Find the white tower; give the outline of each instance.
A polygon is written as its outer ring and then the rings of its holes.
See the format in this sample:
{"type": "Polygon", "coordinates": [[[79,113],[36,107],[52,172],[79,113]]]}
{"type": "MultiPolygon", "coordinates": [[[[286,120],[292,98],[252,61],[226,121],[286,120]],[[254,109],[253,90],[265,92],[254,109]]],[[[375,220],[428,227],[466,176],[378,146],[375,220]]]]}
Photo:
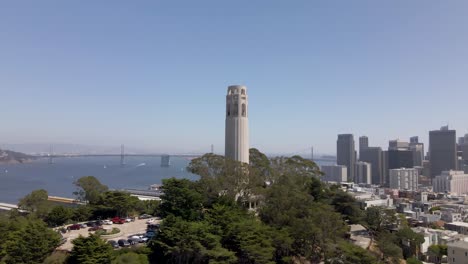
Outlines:
{"type": "Polygon", "coordinates": [[[247,89],[245,86],[233,85],[228,87],[226,99],[226,115],[225,138],[225,157],[245,163],[249,163],[249,140],[248,117],[248,104],[247,89]]]}

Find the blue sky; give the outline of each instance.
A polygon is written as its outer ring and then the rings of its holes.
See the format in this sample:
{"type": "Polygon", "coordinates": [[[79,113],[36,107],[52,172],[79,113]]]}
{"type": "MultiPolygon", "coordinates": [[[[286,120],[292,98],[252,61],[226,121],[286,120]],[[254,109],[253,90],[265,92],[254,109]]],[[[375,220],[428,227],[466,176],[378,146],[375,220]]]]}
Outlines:
{"type": "Polygon", "coordinates": [[[334,154],[337,133],[350,133],[369,136],[371,145],[387,146],[387,140],[417,135],[427,142],[428,132],[447,123],[461,135],[468,131],[466,104],[468,96],[468,1],[239,1],[30,1],[5,1],[0,4],[0,96],[3,113],[0,125],[0,143],[73,143],[93,145],[125,145],[165,152],[207,152],[213,143],[217,153],[224,150],[224,103],[227,86],[231,84],[244,84],[248,86],[250,110],[251,145],[263,151],[289,153],[305,151],[313,144],[316,152],[334,154]]]}

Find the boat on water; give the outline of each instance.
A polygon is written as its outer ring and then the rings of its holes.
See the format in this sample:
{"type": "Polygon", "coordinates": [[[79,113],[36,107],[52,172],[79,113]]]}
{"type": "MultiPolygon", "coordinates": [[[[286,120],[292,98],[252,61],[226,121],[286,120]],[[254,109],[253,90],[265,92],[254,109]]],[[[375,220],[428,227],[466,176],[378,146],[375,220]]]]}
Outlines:
{"type": "Polygon", "coordinates": [[[146,166],[146,163],[141,163],[136,166],[137,167],[146,166]]]}

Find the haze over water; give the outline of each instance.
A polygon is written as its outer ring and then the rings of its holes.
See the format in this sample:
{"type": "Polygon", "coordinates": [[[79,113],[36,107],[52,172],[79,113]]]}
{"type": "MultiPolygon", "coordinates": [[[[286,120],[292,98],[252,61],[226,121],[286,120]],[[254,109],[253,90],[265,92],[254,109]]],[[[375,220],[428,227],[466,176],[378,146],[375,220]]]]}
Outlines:
{"type": "Polygon", "coordinates": [[[25,164],[0,164],[0,202],[12,203],[16,204],[19,199],[34,190],[39,189],[44,189],[48,191],[49,195],[74,198],[73,192],[77,190],[73,182],[83,176],[94,176],[112,189],[134,188],[137,189],[148,189],[151,184],[158,184],[162,182],[162,179],[173,177],[180,178],[197,179],[199,177],[185,170],[190,161],[184,158],[171,157],[171,167],[160,167],[160,157],[126,157],[126,166],[120,167],[120,157],[74,157],[72,158],[54,158],[54,164],[48,164],[48,159],[41,159],[25,164]]]}

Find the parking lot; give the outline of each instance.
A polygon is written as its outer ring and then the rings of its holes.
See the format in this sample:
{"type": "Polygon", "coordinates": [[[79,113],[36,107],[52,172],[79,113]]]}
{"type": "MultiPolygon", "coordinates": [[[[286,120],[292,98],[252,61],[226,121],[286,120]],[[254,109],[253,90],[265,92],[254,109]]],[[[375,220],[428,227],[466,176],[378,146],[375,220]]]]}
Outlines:
{"type": "MultiPolygon", "coordinates": [[[[123,224],[119,224],[105,225],[103,227],[112,229],[113,227],[119,228],[122,233],[120,237],[109,239],[112,240],[127,239],[131,235],[145,233],[147,226],[146,221],[149,219],[136,219],[136,221],[123,224]]],[[[63,235],[64,238],[68,238],[66,242],[57,249],[59,250],[65,250],[70,251],[73,246],[72,241],[80,236],[87,237],[91,233],[95,233],[88,231],[89,227],[87,228],[83,228],[79,230],[71,230],[63,235]]],[[[156,219],[155,223],[159,223],[160,221],[156,219]]]]}

